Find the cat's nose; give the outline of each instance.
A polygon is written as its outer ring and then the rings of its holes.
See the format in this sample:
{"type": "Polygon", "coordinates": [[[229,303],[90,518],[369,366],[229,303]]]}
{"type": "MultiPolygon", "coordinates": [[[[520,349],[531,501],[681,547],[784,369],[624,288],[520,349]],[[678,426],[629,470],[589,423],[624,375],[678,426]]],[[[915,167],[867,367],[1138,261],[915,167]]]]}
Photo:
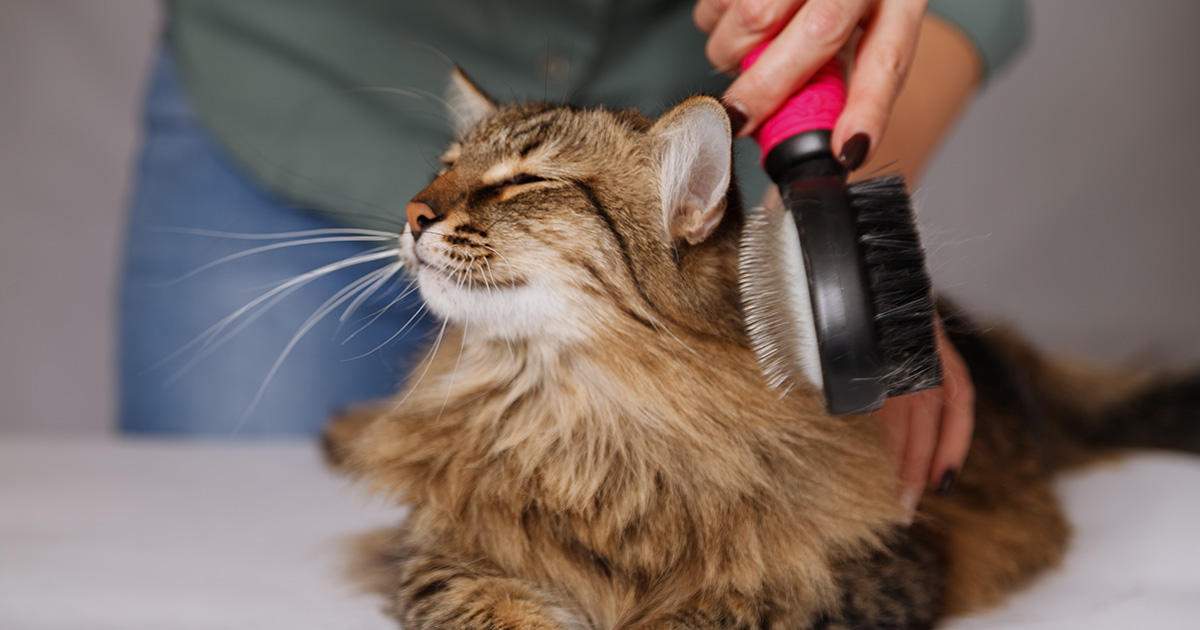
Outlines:
{"type": "Polygon", "coordinates": [[[418,238],[421,232],[429,225],[438,221],[441,217],[432,207],[425,203],[416,201],[410,201],[406,207],[406,214],[409,227],[413,236],[414,240],[418,238]]]}

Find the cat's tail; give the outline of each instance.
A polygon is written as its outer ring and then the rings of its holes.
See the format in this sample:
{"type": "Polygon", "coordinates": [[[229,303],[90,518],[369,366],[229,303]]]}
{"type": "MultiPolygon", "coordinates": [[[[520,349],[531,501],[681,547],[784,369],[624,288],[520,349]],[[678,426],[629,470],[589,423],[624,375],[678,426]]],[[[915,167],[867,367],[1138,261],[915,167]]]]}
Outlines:
{"type": "Polygon", "coordinates": [[[1148,448],[1200,453],[1200,370],[1172,372],[1106,366],[1048,358],[1040,354],[1016,334],[1000,327],[981,331],[951,310],[942,310],[949,334],[970,368],[979,400],[1006,407],[1019,417],[1030,439],[1027,444],[1039,451],[1040,458],[1051,470],[1071,467],[1104,457],[1121,448],[1148,448]]]}
{"type": "Polygon", "coordinates": [[[1054,407],[1054,418],[1059,424],[1057,434],[1050,444],[1051,464],[1063,467],[1085,462],[1120,448],[1148,448],[1200,453],[1200,371],[1177,373],[1162,373],[1096,368],[1048,360],[1041,370],[1043,385],[1056,388],[1045,395],[1054,407]]]}

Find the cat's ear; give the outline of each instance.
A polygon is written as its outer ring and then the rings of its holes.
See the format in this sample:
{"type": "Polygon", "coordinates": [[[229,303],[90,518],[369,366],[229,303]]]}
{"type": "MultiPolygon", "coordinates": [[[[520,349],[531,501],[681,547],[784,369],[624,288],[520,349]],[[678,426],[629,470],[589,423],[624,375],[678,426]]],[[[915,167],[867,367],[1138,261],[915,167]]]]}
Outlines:
{"type": "Polygon", "coordinates": [[[721,221],[725,208],[725,198],[731,180],[732,159],[730,122],[724,107],[712,97],[692,97],[674,108],[656,122],[650,131],[656,142],[656,167],[659,173],[660,189],[666,226],[672,237],[686,239],[691,245],[705,240],[721,221]]]}
{"type": "Polygon", "coordinates": [[[496,102],[484,93],[457,65],[452,72],[446,95],[446,100],[455,135],[459,136],[496,110],[497,106],[496,102]]]}

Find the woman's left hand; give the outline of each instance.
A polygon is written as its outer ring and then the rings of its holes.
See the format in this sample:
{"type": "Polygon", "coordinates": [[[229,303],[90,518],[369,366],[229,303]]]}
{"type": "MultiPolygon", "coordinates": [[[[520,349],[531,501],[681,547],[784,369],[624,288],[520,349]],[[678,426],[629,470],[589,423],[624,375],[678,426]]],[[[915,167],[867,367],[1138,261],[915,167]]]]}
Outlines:
{"type": "Polygon", "coordinates": [[[938,348],[943,370],[943,385],[939,388],[889,398],[878,413],[887,430],[889,451],[900,480],[900,500],[910,522],[928,482],[934,484],[940,494],[951,492],[969,450],[974,424],[974,389],[966,364],[950,342],[939,320],[936,331],[938,348]]]}

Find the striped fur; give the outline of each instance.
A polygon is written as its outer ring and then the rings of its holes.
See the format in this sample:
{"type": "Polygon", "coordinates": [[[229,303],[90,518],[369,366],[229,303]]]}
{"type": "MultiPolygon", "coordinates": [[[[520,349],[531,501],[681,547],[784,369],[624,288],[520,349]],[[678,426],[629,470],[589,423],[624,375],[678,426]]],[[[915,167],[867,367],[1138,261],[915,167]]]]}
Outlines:
{"type": "MultiPolygon", "coordinates": [[[[879,422],[872,416],[830,418],[814,392],[797,388],[781,398],[767,389],[745,337],[735,280],[741,202],[733,183],[713,197],[703,178],[663,170],[664,155],[695,150],[697,169],[729,169],[729,125],[715,100],[693,97],[655,123],[631,112],[544,105],[498,107],[468,87],[453,100],[463,105],[462,134],[445,155],[446,167],[417,198],[437,215],[402,238],[402,250],[429,306],[449,323],[444,336],[396,400],[340,417],[325,439],[331,461],[412,510],[404,525],[370,544],[374,570],[405,628],[723,628],[925,628],[943,611],[984,607],[1059,557],[1068,532],[1020,409],[981,394],[979,437],[955,497],[927,497],[914,528],[905,530],[879,422]]],[[[1010,357],[1022,379],[1049,368],[1017,342],[1000,339],[998,355],[1010,357]]],[[[1022,381],[1035,398],[1051,393],[1022,381]]]]}

